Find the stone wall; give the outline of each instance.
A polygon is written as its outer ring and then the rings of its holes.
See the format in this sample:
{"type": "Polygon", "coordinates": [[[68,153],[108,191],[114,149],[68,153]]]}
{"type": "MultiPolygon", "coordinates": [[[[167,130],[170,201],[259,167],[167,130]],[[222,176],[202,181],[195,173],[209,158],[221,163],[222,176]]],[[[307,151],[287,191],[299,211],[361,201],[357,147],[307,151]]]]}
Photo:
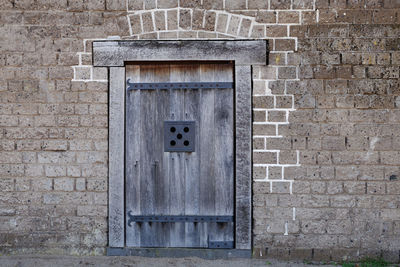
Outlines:
{"type": "Polygon", "coordinates": [[[253,155],[254,169],[253,178],[254,256],[322,260],[358,259],[367,256],[384,256],[387,260],[399,261],[400,233],[399,191],[400,187],[400,66],[400,2],[396,0],[160,0],[0,0],[0,157],[0,253],[30,253],[103,254],[107,245],[107,69],[91,67],[91,44],[93,40],[112,38],[131,39],[198,39],[231,38],[268,39],[270,44],[269,66],[253,68],[254,99],[253,155]]]}

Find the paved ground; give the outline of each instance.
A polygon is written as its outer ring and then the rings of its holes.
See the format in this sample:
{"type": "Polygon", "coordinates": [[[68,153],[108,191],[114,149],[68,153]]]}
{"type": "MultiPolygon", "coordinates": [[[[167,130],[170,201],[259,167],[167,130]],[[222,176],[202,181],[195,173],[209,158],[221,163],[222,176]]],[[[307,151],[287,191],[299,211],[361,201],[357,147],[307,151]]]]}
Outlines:
{"type": "Polygon", "coordinates": [[[159,267],[170,266],[195,267],[211,266],[222,267],[226,266],[231,267],[254,266],[272,266],[285,267],[322,266],[326,267],[335,265],[312,265],[295,262],[285,262],[273,260],[243,259],[221,260],[206,260],[198,258],[156,258],[134,257],[106,257],[104,256],[88,257],[56,256],[2,256],[0,259],[0,267],[46,267],[97,266],[103,267],[110,266],[127,266],[159,267]]]}

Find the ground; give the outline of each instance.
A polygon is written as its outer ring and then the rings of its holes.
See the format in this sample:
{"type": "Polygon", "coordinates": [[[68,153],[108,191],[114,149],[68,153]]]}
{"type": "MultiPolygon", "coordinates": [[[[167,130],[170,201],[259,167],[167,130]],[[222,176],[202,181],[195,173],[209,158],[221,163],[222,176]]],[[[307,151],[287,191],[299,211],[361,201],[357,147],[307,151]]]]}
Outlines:
{"type": "MultiPolygon", "coordinates": [[[[187,267],[216,266],[220,267],[225,266],[233,267],[250,266],[274,266],[285,267],[322,266],[317,264],[307,264],[300,262],[291,262],[262,259],[241,259],[219,260],[206,260],[198,258],[156,258],[134,257],[108,257],[104,256],[84,257],[62,256],[2,256],[0,259],[0,267],[21,267],[30,266],[51,267],[56,266],[58,267],[71,266],[147,266],[158,267],[165,266],[183,266],[187,267]]],[[[322,265],[327,267],[336,265],[322,265]]]]}

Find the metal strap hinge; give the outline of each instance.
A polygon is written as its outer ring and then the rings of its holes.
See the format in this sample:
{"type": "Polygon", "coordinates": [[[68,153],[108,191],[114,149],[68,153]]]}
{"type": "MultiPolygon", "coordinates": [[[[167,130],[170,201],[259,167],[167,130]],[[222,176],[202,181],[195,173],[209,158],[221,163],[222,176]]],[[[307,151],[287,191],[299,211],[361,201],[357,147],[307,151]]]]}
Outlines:
{"type": "Polygon", "coordinates": [[[228,89],[233,88],[233,82],[175,82],[153,83],[132,83],[128,78],[127,83],[128,87],[127,88],[128,91],[133,90],[155,90],[159,89],[163,90],[170,89],[228,89]]]}
{"type": "Polygon", "coordinates": [[[137,223],[146,222],[159,222],[163,223],[186,222],[196,222],[194,223],[211,222],[224,223],[233,222],[233,216],[207,216],[185,215],[152,215],[146,216],[132,215],[130,210],[128,213],[128,226],[131,226],[131,222],[139,222],[137,223]]]}

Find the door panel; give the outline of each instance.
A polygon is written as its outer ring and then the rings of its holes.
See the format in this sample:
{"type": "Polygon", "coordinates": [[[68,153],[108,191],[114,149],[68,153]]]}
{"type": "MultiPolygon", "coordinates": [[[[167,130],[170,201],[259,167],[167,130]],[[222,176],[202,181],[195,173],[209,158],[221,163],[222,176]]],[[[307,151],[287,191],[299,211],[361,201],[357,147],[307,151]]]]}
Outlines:
{"type": "MultiPolygon", "coordinates": [[[[126,102],[126,207],[127,221],[126,234],[127,246],[138,247],[208,247],[209,241],[233,241],[233,222],[218,223],[214,222],[133,222],[128,225],[129,215],[206,215],[218,216],[225,215],[233,216],[234,187],[233,156],[233,89],[205,89],[132,90],[127,91],[126,102]],[[164,152],[164,121],[195,121],[195,152],[164,152]]],[[[126,79],[134,83],[183,82],[233,82],[233,69],[231,64],[143,64],[143,65],[126,65],[126,79]]]]}

